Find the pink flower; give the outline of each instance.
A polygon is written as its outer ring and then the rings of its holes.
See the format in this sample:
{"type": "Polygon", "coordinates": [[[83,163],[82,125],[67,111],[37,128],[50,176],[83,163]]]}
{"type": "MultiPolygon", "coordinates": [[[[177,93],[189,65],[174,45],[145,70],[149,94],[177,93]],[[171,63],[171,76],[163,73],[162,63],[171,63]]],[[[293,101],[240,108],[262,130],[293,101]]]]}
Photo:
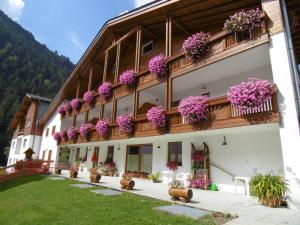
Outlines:
{"type": "Polygon", "coordinates": [[[211,36],[210,33],[205,33],[201,31],[201,32],[194,34],[186,39],[183,44],[182,46],[182,50],[188,58],[192,59],[194,61],[198,60],[198,59],[203,57],[209,50],[208,42],[211,36]]]}
{"type": "Polygon", "coordinates": [[[66,112],[71,113],[72,111],[72,107],[70,103],[71,102],[68,102],[64,104],[64,108],[66,112]]]}
{"type": "Polygon", "coordinates": [[[72,127],[68,129],[67,134],[68,138],[73,141],[76,141],[78,137],[79,132],[78,129],[77,129],[73,127],[72,127]]]}
{"type": "Polygon", "coordinates": [[[91,91],[87,91],[86,93],[85,91],[83,98],[84,102],[86,102],[90,104],[94,104],[96,99],[92,92],[91,91]]]}
{"type": "Polygon", "coordinates": [[[203,189],[207,189],[208,187],[211,183],[211,181],[203,176],[199,176],[189,180],[189,186],[192,188],[203,189]]]}
{"type": "Polygon", "coordinates": [[[262,80],[254,78],[249,78],[249,82],[243,82],[230,88],[228,92],[227,91],[227,96],[230,101],[239,111],[243,113],[247,112],[247,110],[256,110],[260,108],[264,103],[271,99],[271,97],[273,93],[272,88],[272,84],[270,81],[266,80],[262,80]]]}
{"type": "Polygon", "coordinates": [[[60,130],[60,135],[63,140],[64,138],[64,141],[67,141],[68,139],[67,131],[66,130],[62,130],[61,132],[60,130]]]}
{"type": "Polygon", "coordinates": [[[95,127],[96,131],[99,136],[106,137],[109,135],[109,129],[108,122],[106,120],[102,119],[98,120],[98,121],[95,127]]]}
{"type": "Polygon", "coordinates": [[[167,166],[169,170],[176,171],[177,169],[177,163],[173,161],[168,161],[166,165],[167,166]]]}
{"type": "Polygon", "coordinates": [[[55,132],[53,135],[54,140],[56,140],[59,144],[61,142],[62,138],[60,134],[60,132],[55,132]]]}
{"type": "Polygon", "coordinates": [[[66,113],[66,111],[63,105],[62,105],[57,108],[57,112],[62,115],[65,115],[66,113]]]}
{"type": "Polygon", "coordinates": [[[79,132],[82,137],[89,138],[91,137],[93,125],[90,123],[85,123],[81,125],[79,129],[79,132]]]}
{"type": "Polygon", "coordinates": [[[208,117],[208,98],[205,96],[191,96],[181,100],[178,107],[178,112],[185,118],[186,118],[189,123],[193,123],[198,122],[208,117]]]}
{"type": "Polygon", "coordinates": [[[165,127],[166,125],[166,113],[162,107],[163,106],[155,106],[148,110],[147,115],[148,121],[149,119],[150,124],[154,125],[156,128],[165,127]]]}
{"type": "Polygon", "coordinates": [[[129,87],[134,87],[136,83],[136,79],[134,70],[132,69],[130,70],[124,71],[120,76],[119,80],[121,84],[125,85],[129,87]]]}
{"type": "Polygon", "coordinates": [[[79,100],[80,99],[74,98],[76,99],[72,99],[71,102],[71,106],[75,112],[76,109],[76,111],[80,110],[81,104],[79,100]]]}
{"type": "Polygon", "coordinates": [[[154,57],[149,61],[148,68],[150,72],[155,74],[159,77],[163,76],[167,74],[167,64],[166,57],[162,54],[159,55],[154,57]]]}
{"type": "Polygon", "coordinates": [[[203,161],[204,159],[204,154],[200,151],[196,151],[192,153],[192,160],[197,161],[203,161]]]}
{"type": "Polygon", "coordinates": [[[101,85],[99,86],[98,91],[99,95],[104,98],[106,99],[111,97],[112,95],[112,86],[111,82],[107,81],[108,82],[105,82],[101,85]]]}
{"type": "Polygon", "coordinates": [[[120,132],[125,133],[131,133],[133,130],[133,124],[134,122],[131,114],[127,114],[125,113],[123,114],[122,114],[118,117],[116,121],[119,127],[120,132]]]}

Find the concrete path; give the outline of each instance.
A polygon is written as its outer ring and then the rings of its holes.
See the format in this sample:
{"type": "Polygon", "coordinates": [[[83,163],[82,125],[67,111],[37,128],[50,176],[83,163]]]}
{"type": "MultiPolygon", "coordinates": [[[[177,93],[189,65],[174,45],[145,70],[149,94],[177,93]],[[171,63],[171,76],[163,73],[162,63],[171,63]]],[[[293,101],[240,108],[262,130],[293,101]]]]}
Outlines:
{"type": "MultiPolygon", "coordinates": [[[[284,208],[269,208],[258,204],[254,198],[243,195],[236,195],[231,193],[217,192],[193,189],[193,197],[191,203],[183,203],[179,202],[177,203],[210,211],[234,214],[239,217],[230,221],[225,225],[300,225],[300,210],[292,210],[284,208]]],[[[145,196],[161,200],[173,202],[168,194],[168,186],[161,183],[154,183],[150,180],[138,179],[134,179],[135,183],[134,190],[128,192],[138,195],[145,196]]],[[[120,184],[120,177],[114,177],[102,176],[100,183],[96,185],[122,191],[120,184]]],[[[85,172],[79,172],[78,178],[82,181],[89,183],[89,173],[85,172]]],[[[61,176],[69,178],[69,171],[63,171],[61,176]]]]}

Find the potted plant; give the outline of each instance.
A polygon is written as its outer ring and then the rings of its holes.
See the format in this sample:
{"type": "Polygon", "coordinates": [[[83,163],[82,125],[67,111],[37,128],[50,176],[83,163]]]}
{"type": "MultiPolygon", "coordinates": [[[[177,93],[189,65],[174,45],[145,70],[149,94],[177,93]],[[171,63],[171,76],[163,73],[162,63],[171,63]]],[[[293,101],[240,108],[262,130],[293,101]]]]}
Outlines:
{"type": "Polygon", "coordinates": [[[157,129],[165,128],[166,126],[166,119],[167,119],[165,110],[161,107],[163,106],[155,106],[148,110],[147,114],[147,118],[150,124],[154,126],[155,126],[156,130],[157,129]]]}
{"type": "Polygon", "coordinates": [[[100,172],[99,172],[97,167],[93,167],[95,168],[90,169],[90,181],[93,183],[99,183],[100,179],[101,179],[101,175],[100,172]]]}
{"type": "Polygon", "coordinates": [[[121,133],[125,133],[130,134],[133,130],[133,125],[134,123],[133,118],[131,114],[124,113],[122,114],[118,117],[117,118],[116,122],[117,122],[119,129],[121,133]]]}
{"type": "Polygon", "coordinates": [[[67,130],[62,130],[61,132],[60,130],[60,135],[61,137],[65,142],[68,141],[68,137],[67,130]]]}
{"type": "Polygon", "coordinates": [[[108,162],[110,163],[106,163],[106,171],[108,172],[109,176],[114,176],[117,170],[115,162],[108,162]]]}
{"type": "Polygon", "coordinates": [[[86,139],[86,140],[90,140],[90,139],[92,135],[92,131],[93,125],[90,123],[85,123],[81,125],[79,129],[79,131],[80,135],[86,139]]]}
{"type": "Polygon", "coordinates": [[[62,105],[57,108],[57,112],[62,116],[65,116],[66,112],[64,106],[62,105]]]}
{"type": "Polygon", "coordinates": [[[178,181],[174,180],[176,181],[173,181],[171,186],[168,191],[170,196],[173,201],[178,200],[180,200],[185,203],[190,202],[193,196],[193,191],[191,189],[187,189],[180,185],[178,181]]]}
{"type": "Polygon", "coordinates": [[[109,136],[109,123],[104,119],[100,119],[99,121],[98,119],[96,126],[95,125],[96,132],[98,135],[103,137],[106,138],[109,136]]]}
{"type": "Polygon", "coordinates": [[[99,86],[98,91],[99,94],[102,98],[107,99],[111,97],[112,97],[112,86],[111,82],[107,81],[108,82],[105,82],[101,85],[99,86]]]}
{"type": "Polygon", "coordinates": [[[262,80],[254,78],[249,78],[248,82],[241,82],[240,84],[230,87],[229,91],[227,92],[227,96],[229,100],[241,113],[245,113],[249,110],[255,110],[253,111],[260,109],[264,103],[271,99],[273,93],[272,84],[270,81],[266,80],[262,80]]]}
{"type": "Polygon", "coordinates": [[[60,143],[62,139],[60,132],[55,132],[53,135],[54,140],[58,143],[56,144],[60,144],[60,143]]]}
{"type": "Polygon", "coordinates": [[[61,175],[61,173],[62,169],[60,165],[57,165],[55,168],[55,174],[61,175]]]}
{"type": "Polygon", "coordinates": [[[209,47],[208,42],[211,36],[210,33],[204,33],[202,31],[192,35],[185,40],[182,46],[182,51],[185,53],[186,57],[190,59],[194,62],[195,62],[207,54],[209,50],[209,47]]]}
{"type": "Polygon", "coordinates": [[[167,62],[166,57],[162,54],[156,56],[151,59],[150,60],[148,66],[149,71],[154,74],[159,78],[166,76],[168,71],[167,62]]]}
{"type": "Polygon", "coordinates": [[[208,98],[205,96],[190,96],[181,100],[178,107],[178,111],[181,115],[183,117],[187,120],[188,123],[195,123],[208,118],[208,98]]]}
{"type": "Polygon", "coordinates": [[[121,187],[122,189],[133,190],[134,185],[135,187],[135,182],[131,179],[133,178],[124,175],[124,177],[123,175],[120,181],[121,187]]]}
{"type": "Polygon", "coordinates": [[[70,178],[77,178],[78,174],[78,166],[75,164],[73,164],[70,169],[70,178]]]}
{"type": "Polygon", "coordinates": [[[267,206],[272,207],[277,207],[281,205],[285,197],[286,193],[288,190],[288,185],[287,183],[282,176],[276,175],[274,175],[270,173],[264,175],[262,174],[257,174],[251,178],[250,183],[250,190],[252,195],[257,197],[260,203],[267,206]]]}
{"type": "Polygon", "coordinates": [[[73,127],[72,127],[68,129],[67,133],[68,139],[73,141],[73,142],[77,141],[78,136],[79,132],[78,129],[77,129],[73,127]]]}
{"type": "Polygon", "coordinates": [[[159,173],[152,173],[148,175],[148,177],[151,181],[152,180],[153,183],[160,183],[161,182],[159,173]]]}
{"type": "Polygon", "coordinates": [[[95,104],[95,100],[96,100],[95,96],[94,96],[92,91],[87,91],[86,93],[85,91],[83,98],[84,102],[88,103],[89,105],[93,105],[95,104]]]}
{"type": "Polygon", "coordinates": [[[74,111],[79,111],[81,107],[81,103],[79,99],[75,98],[76,99],[72,99],[71,102],[71,106],[74,111]]]}
{"type": "Polygon", "coordinates": [[[120,76],[119,80],[121,84],[126,85],[127,88],[134,88],[136,84],[136,80],[135,73],[133,69],[129,70],[127,70],[123,72],[120,76]]]}
{"type": "Polygon", "coordinates": [[[64,107],[65,111],[69,114],[73,113],[72,112],[72,107],[70,103],[71,102],[66,102],[68,103],[65,103],[63,107],[64,107]]]}
{"type": "Polygon", "coordinates": [[[173,161],[168,161],[166,165],[167,166],[169,170],[174,171],[178,170],[177,169],[177,163],[173,161]]]}
{"type": "Polygon", "coordinates": [[[193,177],[193,178],[189,180],[189,187],[193,188],[200,189],[208,190],[211,183],[211,181],[204,176],[197,176],[193,177]]]}

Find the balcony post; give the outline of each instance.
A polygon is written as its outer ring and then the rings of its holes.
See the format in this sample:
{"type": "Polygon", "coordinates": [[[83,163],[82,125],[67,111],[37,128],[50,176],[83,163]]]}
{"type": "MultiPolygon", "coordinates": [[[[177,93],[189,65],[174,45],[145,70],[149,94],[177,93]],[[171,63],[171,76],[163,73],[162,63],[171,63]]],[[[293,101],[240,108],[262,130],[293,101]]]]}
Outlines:
{"type": "Polygon", "coordinates": [[[89,71],[89,78],[88,87],[88,91],[92,90],[91,89],[91,85],[93,77],[93,67],[92,65],[89,71]]]}

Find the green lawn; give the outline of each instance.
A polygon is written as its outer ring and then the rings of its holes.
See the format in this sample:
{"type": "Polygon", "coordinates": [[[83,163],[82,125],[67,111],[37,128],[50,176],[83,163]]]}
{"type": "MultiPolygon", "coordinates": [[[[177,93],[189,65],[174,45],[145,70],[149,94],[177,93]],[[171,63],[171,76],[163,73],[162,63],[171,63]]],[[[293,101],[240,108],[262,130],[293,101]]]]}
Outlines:
{"type": "Polygon", "coordinates": [[[151,225],[173,225],[177,224],[194,225],[196,224],[207,225],[215,224],[213,217],[208,216],[199,220],[194,220],[183,217],[170,215],[166,213],[160,212],[154,209],[156,207],[171,204],[166,202],[151,199],[125,193],[120,196],[107,197],[93,193],[86,189],[80,189],[69,186],[77,181],[70,180],[51,180],[44,176],[36,176],[19,178],[0,185],[0,224],[7,225],[46,225],[51,224],[60,225],[93,225],[97,224],[108,225],[151,225]]]}

